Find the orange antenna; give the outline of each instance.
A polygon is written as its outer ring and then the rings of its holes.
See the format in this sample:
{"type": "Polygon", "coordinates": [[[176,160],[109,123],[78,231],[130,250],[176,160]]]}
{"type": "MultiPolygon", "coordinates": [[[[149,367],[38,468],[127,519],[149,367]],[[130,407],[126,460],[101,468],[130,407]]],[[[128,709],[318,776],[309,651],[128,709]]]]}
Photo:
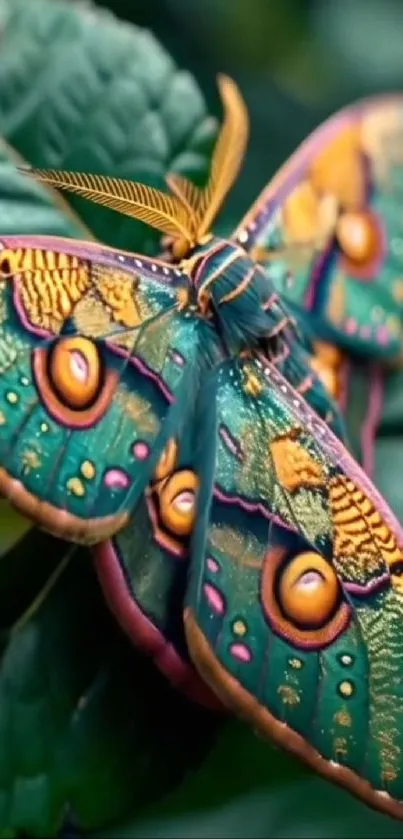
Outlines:
{"type": "Polygon", "coordinates": [[[49,185],[81,196],[101,205],[148,224],[171,238],[174,242],[183,244],[188,251],[207,234],[225,198],[236,179],[244,157],[249,131],[249,122],[245,104],[235,83],[226,76],[218,76],[218,84],[224,108],[224,120],[214,150],[210,176],[206,186],[201,190],[181,175],[172,173],[167,176],[167,183],[171,191],[171,195],[149,186],[126,180],[97,175],[55,170],[47,170],[25,167],[20,170],[49,185]]]}

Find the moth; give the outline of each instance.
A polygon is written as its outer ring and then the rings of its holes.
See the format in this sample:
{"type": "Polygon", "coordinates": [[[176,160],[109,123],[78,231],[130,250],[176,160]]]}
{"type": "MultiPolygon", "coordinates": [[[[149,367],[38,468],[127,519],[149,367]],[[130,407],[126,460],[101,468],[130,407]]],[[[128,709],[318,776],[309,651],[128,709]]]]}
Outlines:
{"type": "Polygon", "coordinates": [[[250,253],[267,265],[275,285],[290,305],[296,304],[315,336],[312,363],[344,414],[364,369],[368,383],[366,404],[362,406],[363,422],[356,451],[367,473],[372,475],[374,464],[374,439],[382,412],[384,380],[390,369],[401,365],[402,355],[403,232],[400,208],[402,191],[403,98],[400,94],[369,98],[344,109],[326,121],[306,139],[263,191],[235,233],[239,241],[246,242],[250,253]]]}
{"type": "MultiPolygon", "coordinates": [[[[338,407],[312,366],[309,336],[292,300],[287,303],[275,283],[284,266],[279,248],[271,260],[266,221],[273,209],[273,191],[267,190],[230,239],[216,238],[210,229],[239,171],[248,139],[248,113],[233,81],[221,75],[218,82],[225,112],[206,186],[200,190],[178,174],[169,175],[167,193],[143,185],[89,174],[34,170],[30,174],[45,183],[80,195],[156,227],[168,239],[170,258],[152,259],[91,243],[39,237],[4,237],[0,254],[1,369],[0,488],[13,504],[41,527],[69,540],[93,545],[94,560],[108,602],[132,640],[143,647],[179,689],[206,705],[233,710],[264,736],[296,754],[324,776],[349,789],[368,804],[397,818],[403,818],[403,643],[403,532],[393,513],[344,445],[344,426],[338,407]]],[[[321,236],[339,235],[339,214],[335,212],[321,236]]],[[[309,224],[309,211],[304,208],[299,221],[309,224]]]]}

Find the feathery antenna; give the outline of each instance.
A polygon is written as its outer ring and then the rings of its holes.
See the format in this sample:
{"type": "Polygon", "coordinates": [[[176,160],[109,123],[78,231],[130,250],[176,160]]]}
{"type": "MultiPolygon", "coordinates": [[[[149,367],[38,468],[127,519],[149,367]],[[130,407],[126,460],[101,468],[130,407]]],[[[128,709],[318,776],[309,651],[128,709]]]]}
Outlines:
{"type": "Polygon", "coordinates": [[[235,83],[227,77],[222,75],[217,78],[224,109],[224,120],[214,150],[210,175],[207,185],[201,190],[181,175],[170,173],[166,180],[172,194],[168,194],[149,186],[126,180],[97,175],[57,170],[47,170],[30,167],[18,167],[20,171],[33,177],[37,180],[56,188],[68,191],[135,219],[143,221],[166,235],[175,243],[182,243],[188,251],[206,236],[238,174],[244,157],[249,131],[249,122],[246,107],[235,83]]]}

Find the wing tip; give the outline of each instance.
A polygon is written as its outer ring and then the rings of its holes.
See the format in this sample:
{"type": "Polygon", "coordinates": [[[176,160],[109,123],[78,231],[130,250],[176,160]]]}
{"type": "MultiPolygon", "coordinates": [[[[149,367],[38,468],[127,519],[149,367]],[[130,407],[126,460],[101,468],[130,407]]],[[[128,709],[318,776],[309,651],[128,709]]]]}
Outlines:
{"type": "Polygon", "coordinates": [[[397,820],[403,821],[403,802],[394,798],[385,790],[374,789],[364,778],[357,775],[352,769],[324,758],[319,752],[296,731],[277,719],[224,668],[213,651],[208,640],[198,625],[192,608],[186,608],[184,612],[185,633],[190,655],[195,666],[208,685],[217,695],[221,701],[239,717],[251,725],[262,738],[289,751],[323,777],[348,791],[368,806],[397,820]]]}

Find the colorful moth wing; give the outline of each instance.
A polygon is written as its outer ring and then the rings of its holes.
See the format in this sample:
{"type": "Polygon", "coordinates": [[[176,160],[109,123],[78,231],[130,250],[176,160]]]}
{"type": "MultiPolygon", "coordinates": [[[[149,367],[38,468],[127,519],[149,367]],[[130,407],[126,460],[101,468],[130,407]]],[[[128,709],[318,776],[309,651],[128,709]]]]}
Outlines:
{"type": "Polygon", "coordinates": [[[154,662],[174,686],[194,701],[216,710],[222,707],[216,695],[209,690],[195,669],[189,657],[183,627],[183,605],[188,575],[189,539],[194,522],[198,478],[192,467],[193,427],[191,422],[178,443],[174,437],[169,440],[157,465],[153,478],[131,517],[129,524],[111,539],[92,548],[95,565],[107,602],[118,621],[133,643],[153,658],[154,662]]]}
{"type": "Polygon", "coordinates": [[[244,361],[223,363],[218,373],[211,376],[199,411],[204,423],[198,450],[201,483],[197,518],[191,549],[191,574],[186,598],[185,627],[190,653],[199,671],[225,704],[252,724],[255,729],[307,761],[317,772],[348,788],[371,805],[401,819],[403,812],[403,657],[402,634],[403,602],[403,530],[372,484],[337,438],[269,361],[244,361]]]}
{"type": "Polygon", "coordinates": [[[19,510],[50,531],[74,541],[95,542],[122,528],[150,479],[155,464],[168,437],[183,424],[201,363],[195,368],[201,323],[180,313],[183,286],[179,270],[156,261],[120,253],[93,244],[72,242],[58,238],[3,238],[0,256],[0,366],[1,372],[0,489],[19,510]]]}
{"type": "Polygon", "coordinates": [[[329,426],[332,430],[344,443],[347,439],[347,432],[339,401],[339,394],[337,389],[332,387],[329,375],[324,377],[324,369],[317,365],[313,347],[305,346],[294,341],[290,344],[284,346],[283,351],[284,358],[275,359],[276,366],[296,391],[306,399],[310,405],[329,426]]]}
{"type": "Polygon", "coordinates": [[[351,359],[345,359],[343,366],[344,390],[343,396],[344,406],[343,410],[348,428],[349,448],[355,458],[362,466],[366,474],[374,480],[375,464],[375,443],[379,427],[381,423],[384,403],[384,392],[385,372],[381,364],[374,362],[370,364],[351,359]]]}
{"type": "Polygon", "coordinates": [[[403,96],[391,96],[364,100],[336,114],[316,130],[299,148],[264,190],[235,232],[234,238],[265,264],[272,280],[285,297],[300,304],[310,312],[316,335],[351,350],[375,357],[393,359],[400,357],[402,344],[401,323],[403,244],[400,209],[403,181],[403,159],[401,149],[403,137],[403,96]]]}

